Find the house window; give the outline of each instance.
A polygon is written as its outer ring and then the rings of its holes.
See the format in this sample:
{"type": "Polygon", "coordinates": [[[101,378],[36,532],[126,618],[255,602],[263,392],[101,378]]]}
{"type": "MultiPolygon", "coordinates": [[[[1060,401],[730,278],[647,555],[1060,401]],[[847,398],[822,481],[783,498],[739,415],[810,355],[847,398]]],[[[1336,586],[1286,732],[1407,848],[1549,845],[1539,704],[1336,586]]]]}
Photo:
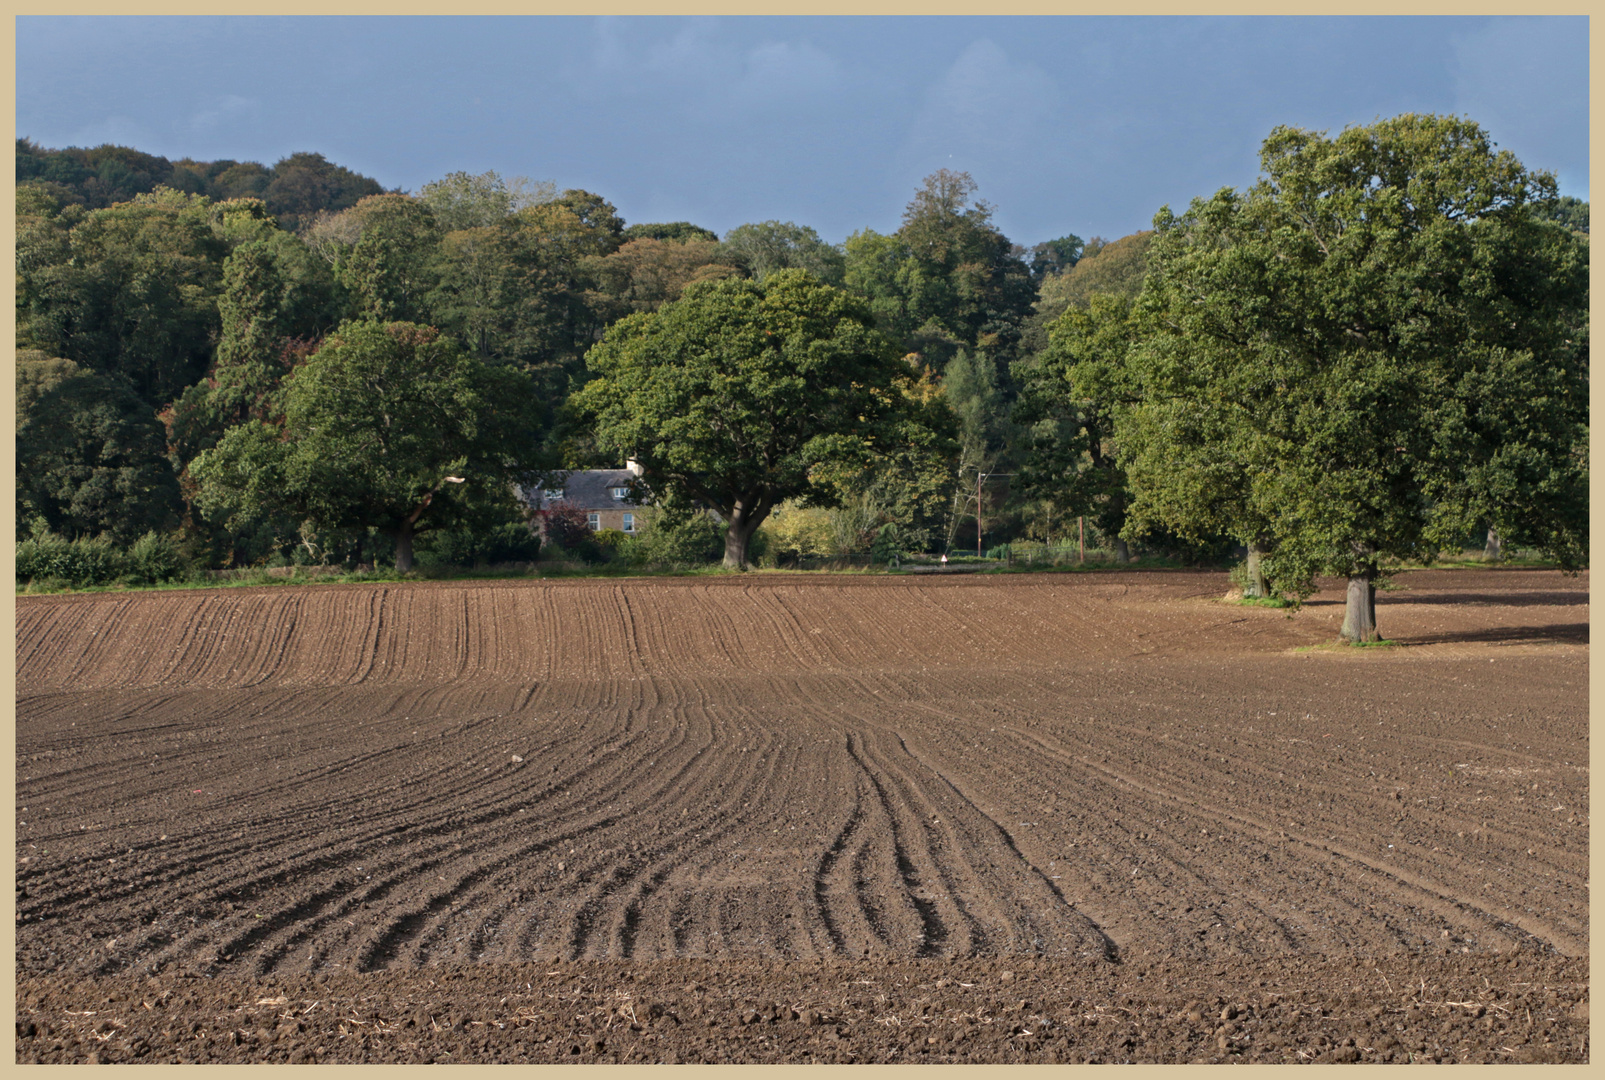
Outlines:
{"type": "Polygon", "coordinates": [[[548,502],[556,502],[564,500],[564,489],[560,487],[549,489],[546,493],[546,498],[548,502]]]}
{"type": "Polygon", "coordinates": [[[626,533],[634,533],[634,521],[633,514],[627,512],[623,514],[622,531],[626,533]]]}
{"type": "Polygon", "coordinates": [[[589,528],[593,531],[599,531],[601,526],[599,513],[592,512],[587,515],[589,528]]]}
{"type": "Polygon", "coordinates": [[[629,488],[626,486],[619,486],[610,489],[612,497],[618,501],[623,501],[627,499],[629,494],[629,488]]]}

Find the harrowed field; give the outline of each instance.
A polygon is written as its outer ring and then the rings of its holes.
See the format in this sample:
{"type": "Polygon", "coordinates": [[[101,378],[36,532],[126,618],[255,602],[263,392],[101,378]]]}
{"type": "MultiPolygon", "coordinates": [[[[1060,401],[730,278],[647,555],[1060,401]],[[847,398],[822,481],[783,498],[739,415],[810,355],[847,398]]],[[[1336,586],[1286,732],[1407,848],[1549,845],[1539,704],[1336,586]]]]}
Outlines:
{"type": "Polygon", "coordinates": [[[1530,569],[1405,572],[1377,603],[1384,648],[1336,648],[1340,582],[1294,613],[1225,603],[1223,573],[1155,572],[933,577],[765,574],[670,579],[345,585],[17,598],[18,1060],[745,1060],[752,1061],[1587,1060],[1588,578],[1530,569]]]}

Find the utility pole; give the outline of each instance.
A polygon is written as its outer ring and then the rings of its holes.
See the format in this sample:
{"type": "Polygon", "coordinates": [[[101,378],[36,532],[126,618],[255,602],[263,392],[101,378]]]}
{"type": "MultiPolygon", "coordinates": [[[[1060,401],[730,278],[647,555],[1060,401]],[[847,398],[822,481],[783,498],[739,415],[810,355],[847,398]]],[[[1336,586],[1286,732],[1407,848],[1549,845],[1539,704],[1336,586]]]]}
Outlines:
{"type": "Polygon", "coordinates": [[[982,494],[982,481],[985,474],[978,470],[977,479],[977,509],[976,513],[977,535],[977,557],[982,557],[982,520],[981,516],[982,508],[981,502],[982,494]]]}
{"type": "Polygon", "coordinates": [[[977,503],[976,515],[977,537],[977,557],[981,557],[983,553],[982,538],[982,482],[985,477],[992,476],[1013,476],[1015,473],[984,473],[978,470],[976,495],[977,503]]]}

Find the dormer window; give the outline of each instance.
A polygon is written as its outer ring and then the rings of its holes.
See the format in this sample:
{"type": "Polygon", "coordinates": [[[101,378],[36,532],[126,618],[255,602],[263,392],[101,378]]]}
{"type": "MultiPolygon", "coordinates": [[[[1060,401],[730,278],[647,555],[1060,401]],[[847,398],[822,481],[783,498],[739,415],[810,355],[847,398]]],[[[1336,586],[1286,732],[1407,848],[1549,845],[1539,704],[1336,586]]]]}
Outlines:
{"type": "Polygon", "coordinates": [[[617,501],[623,501],[627,499],[629,494],[629,488],[626,486],[618,486],[610,489],[611,496],[617,501]]]}

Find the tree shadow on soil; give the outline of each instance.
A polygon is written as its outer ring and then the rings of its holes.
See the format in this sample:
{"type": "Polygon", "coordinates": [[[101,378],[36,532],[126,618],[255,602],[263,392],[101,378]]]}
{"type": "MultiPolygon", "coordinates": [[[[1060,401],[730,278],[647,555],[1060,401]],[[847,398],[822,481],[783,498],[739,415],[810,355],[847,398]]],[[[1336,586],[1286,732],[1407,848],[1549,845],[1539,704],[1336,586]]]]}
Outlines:
{"type": "MultiPolygon", "coordinates": [[[[1587,592],[1547,592],[1414,594],[1404,590],[1397,594],[1383,592],[1378,598],[1379,608],[1390,601],[1401,604],[1491,606],[1513,606],[1517,607],[1536,606],[1585,606],[1590,602],[1587,592]]],[[[1341,603],[1341,601],[1327,601],[1324,603],[1341,603]]]]}
{"type": "Polygon", "coordinates": [[[1407,647],[1420,645],[1484,643],[1491,644],[1539,643],[1589,644],[1589,623],[1570,623],[1541,626],[1515,627],[1501,627],[1475,630],[1414,635],[1397,639],[1396,644],[1407,647]]]}

